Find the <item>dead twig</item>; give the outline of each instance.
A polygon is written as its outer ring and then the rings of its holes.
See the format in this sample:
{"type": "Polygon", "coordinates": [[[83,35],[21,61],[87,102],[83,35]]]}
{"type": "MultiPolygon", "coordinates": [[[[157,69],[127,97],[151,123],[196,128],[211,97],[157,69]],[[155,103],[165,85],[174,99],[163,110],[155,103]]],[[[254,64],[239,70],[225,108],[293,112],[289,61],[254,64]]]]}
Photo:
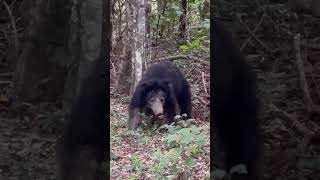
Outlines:
{"type": "Polygon", "coordinates": [[[117,75],[116,69],[114,64],[111,60],[110,62],[112,66],[114,78],[116,79],[117,75]]]}
{"type": "Polygon", "coordinates": [[[195,99],[198,99],[200,103],[201,103],[207,106],[208,104],[209,106],[209,102],[205,100],[201,97],[199,96],[195,96],[195,99]]]}
{"type": "Polygon", "coordinates": [[[0,103],[0,109],[2,109],[6,111],[7,112],[9,112],[9,109],[0,103]]]}
{"type": "Polygon", "coordinates": [[[3,1],[4,7],[5,5],[7,12],[8,10],[9,19],[10,17],[11,25],[13,30],[14,40],[15,43],[14,46],[17,52],[19,45],[18,35],[15,22],[15,19],[9,6],[6,2],[7,1],[3,1]]]}
{"type": "Polygon", "coordinates": [[[309,133],[305,135],[304,136],[302,140],[298,145],[298,153],[300,154],[304,154],[304,153],[307,149],[311,139],[312,138],[314,134],[310,133],[309,133]]]}
{"type": "Polygon", "coordinates": [[[201,73],[202,77],[202,82],[203,84],[206,97],[208,97],[207,87],[206,86],[206,82],[204,74],[204,72],[201,73]]]}
{"type": "MultiPolygon", "coordinates": [[[[260,27],[264,19],[265,16],[265,12],[260,19],[260,20],[256,26],[252,33],[255,34],[260,27]]],[[[249,36],[248,38],[243,44],[240,49],[241,52],[251,40],[252,38],[252,36],[249,36]]]]}
{"type": "Polygon", "coordinates": [[[272,50],[262,41],[258,38],[255,34],[243,21],[239,15],[238,18],[239,22],[243,25],[250,34],[252,38],[253,37],[268,53],[272,54],[273,52],[273,50],[272,50]]]}
{"type": "Polygon", "coordinates": [[[300,34],[296,34],[294,37],[294,47],[296,55],[298,71],[299,72],[300,84],[301,87],[305,96],[307,103],[307,108],[309,112],[320,112],[320,107],[319,105],[315,105],[311,97],[307,80],[305,74],[305,70],[303,62],[301,57],[300,40],[300,34]]]}

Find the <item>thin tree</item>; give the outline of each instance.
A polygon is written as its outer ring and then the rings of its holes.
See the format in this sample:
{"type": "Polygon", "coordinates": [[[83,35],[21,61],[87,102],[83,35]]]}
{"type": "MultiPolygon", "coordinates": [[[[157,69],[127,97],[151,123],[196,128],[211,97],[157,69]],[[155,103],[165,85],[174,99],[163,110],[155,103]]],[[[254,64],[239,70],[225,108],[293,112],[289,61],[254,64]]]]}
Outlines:
{"type": "Polygon", "coordinates": [[[200,16],[202,20],[207,19],[211,18],[210,17],[210,1],[208,0],[204,0],[204,2],[202,4],[202,8],[203,9],[199,8],[200,16]]]}
{"type": "Polygon", "coordinates": [[[144,71],[146,70],[147,66],[146,67],[147,60],[150,56],[150,53],[147,52],[150,51],[150,43],[148,39],[150,36],[150,28],[148,28],[150,22],[146,22],[151,18],[147,18],[150,6],[149,0],[128,0],[128,8],[127,6],[128,20],[129,37],[128,51],[131,62],[132,71],[131,74],[132,82],[131,80],[130,94],[132,95],[134,90],[141,78],[144,71]]]}
{"type": "Polygon", "coordinates": [[[180,21],[179,26],[180,36],[181,38],[185,38],[186,36],[186,24],[187,8],[187,0],[181,0],[181,8],[182,14],[180,16],[180,21]]]}

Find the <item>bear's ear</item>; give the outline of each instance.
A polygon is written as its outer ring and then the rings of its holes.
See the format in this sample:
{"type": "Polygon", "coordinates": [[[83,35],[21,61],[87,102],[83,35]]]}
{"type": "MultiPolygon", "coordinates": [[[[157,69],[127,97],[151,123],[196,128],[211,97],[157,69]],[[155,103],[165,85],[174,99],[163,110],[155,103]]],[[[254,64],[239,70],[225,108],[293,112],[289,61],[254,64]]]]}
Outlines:
{"type": "Polygon", "coordinates": [[[141,83],[141,86],[144,87],[148,87],[150,84],[150,82],[146,81],[145,81],[141,83]]]}

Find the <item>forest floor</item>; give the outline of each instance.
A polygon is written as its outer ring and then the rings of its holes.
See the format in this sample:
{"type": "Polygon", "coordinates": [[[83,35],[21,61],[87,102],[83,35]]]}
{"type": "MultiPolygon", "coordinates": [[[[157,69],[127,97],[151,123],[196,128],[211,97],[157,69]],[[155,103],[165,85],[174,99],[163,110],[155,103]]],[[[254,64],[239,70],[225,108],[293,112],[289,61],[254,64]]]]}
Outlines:
{"type": "MultiPolygon", "coordinates": [[[[21,108],[15,109],[8,109],[10,112],[1,112],[0,115],[0,160],[0,180],[7,180],[51,180],[56,179],[56,149],[57,133],[51,133],[54,127],[50,125],[56,125],[57,121],[50,122],[42,118],[46,116],[40,117],[44,111],[38,109],[40,106],[33,107],[25,105],[25,111],[15,111],[21,108]]],[[[48,114],[54,114],[56,112],[47,110],[48,114]]]]}
{"type": "MultiPolygon", "coordinates": [[[[34,105],[27,103],[14,103],[10,105],[6,105],[7,101],[3,94],[0,98],[1,103],[0,120],[0,180],[52,180],[56,179],[57,166],[56,151],[56,147],[57,141],[63,127],[64,117],[60,109],[51,104],[43,103],[34,105]]],[[[166,133],[155,130],[144,130],[140,136],[129,136],[126,124],[127,120],[127,110],[129,99],[122,95],[112,94],[110,107],[111,129],[111,148],[113,156],[111,163],[111,167],[112,179],[125,179],[137,177],[147,179],[152,179],[155,175],[153,171],[153,165],[158,162],[153,154],[158,150],[163,151],[168,150],[164,142],[166,133]],[[144,171],[136,171],[138,165],[142,169],[144,171]]],[[[206,127],[207,129],[200,133],[208,137],[208,139],[196,158],[196,165],[189,173],[196,179],[203,179],[209,176],[210,159],[209,140],[209,103],[208,99],[209,87],[209,76],[203,76],[209,74],[209,67],[203,67],[199,64],[186,62],[178,62],[178,66],[183,67],[182,69],[191,83],[192,81],[193,101],[193,111],[196,127],[206,127]],[[197,69],[203,69],[202,73],[197,69]],[[203,90],[207,87],[207,91],[203,90]]]]}
{"type": "MultiPolygon", "coordinates": [[[[165,142],[167,136],[166,132],[159,131],[159,128],[151,129],[145,129],[134,135],[130,135],[127,128],[128,112],[128,105],[130,98],[127,98],[122,95],[112,94],[111,97],[110,110],[111,128],[111,150],[112,154],[111,169],[111,179],[155,179],[158,175],[170,177],[169,169],[164,167],[164,171],[160,173],[155,173],[155,168],[159,161],[156,157],[156,151],[165,152],[169,149],[165,142]]],[[[203,86],[201,78],[201,72],[192,72],[201,68],[205,74],[209,74],[208,69],[202,67],[196,67],[201,65],[194,63],[185,62],[183,70],[191,83],[192,81],[192,90],[194,95],[193,100],[193,112],[195,120],[195,125],[198,127],[206,127],[206,131],[200,132],[207,137],[207,141],[199,153],[196,159],[196,163],[194,167],[191,171],[185,172],[185,169],[179,169],[181,173],[188,173],[195,179],[209,179],[210,155],[209,111],[209,107],[207,103],[207,99],[204,88],[210,84],[203,86]],[[200,75],[200,78],[196,75],[194,73],[200,75]],[[195,75],[192,78],[191,74],[195,75]]],[[[210,80],[206,78],[205,80],[207,84],[210,80]]],[[[172,166],[168,164],[169,168],[172,166]]],[[[182,159],[180,159],[179,164],[182,159]]]]}

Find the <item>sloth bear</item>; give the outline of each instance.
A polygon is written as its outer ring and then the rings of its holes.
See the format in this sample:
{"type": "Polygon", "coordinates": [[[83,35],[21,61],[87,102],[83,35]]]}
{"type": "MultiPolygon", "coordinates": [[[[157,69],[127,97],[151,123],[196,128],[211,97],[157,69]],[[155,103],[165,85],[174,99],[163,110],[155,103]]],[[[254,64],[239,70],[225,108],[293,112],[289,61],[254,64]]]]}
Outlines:
{"type": "Polygon", "coordinates": [[[232,43],[230,36],[221,24],[215,19],[211,19],[211,36],[212,40],[211,57],[211,78],[212,92],[211,90],[213,125],[213,150],[214,163],[216,163],[219,169],[224,169],[229,172],[231,168],[242,163],[247,167],[248,175],[232,175],[232,179],[239,179],[254,180],[258,179],[258,172],[260,145],[260,140],[259,121],[257,117],[258,107],[258,101],[256,95],[255,77],[253,73],[238,49],[232,43]]]}
{"type": "Polygon", "coordinates": [[[191,118],[191,108],[192,110],[191,101],[191,96],[190,87],[186,79],[179,69],[171,62],[166,60],[160,62],[156,64],[151,65],[142,78],[136,87],[129,105],[129,113],[128,128],[134,130],[138,127],[141,122],[138,114],[143,112],[147,115],[152,115],[159,119],[163,119],[165,124],[171,124],[174,120],[176,113],[177,108],[177,104],[179,105],[181,114],[187,114],[188,118],[191,118]]]}

